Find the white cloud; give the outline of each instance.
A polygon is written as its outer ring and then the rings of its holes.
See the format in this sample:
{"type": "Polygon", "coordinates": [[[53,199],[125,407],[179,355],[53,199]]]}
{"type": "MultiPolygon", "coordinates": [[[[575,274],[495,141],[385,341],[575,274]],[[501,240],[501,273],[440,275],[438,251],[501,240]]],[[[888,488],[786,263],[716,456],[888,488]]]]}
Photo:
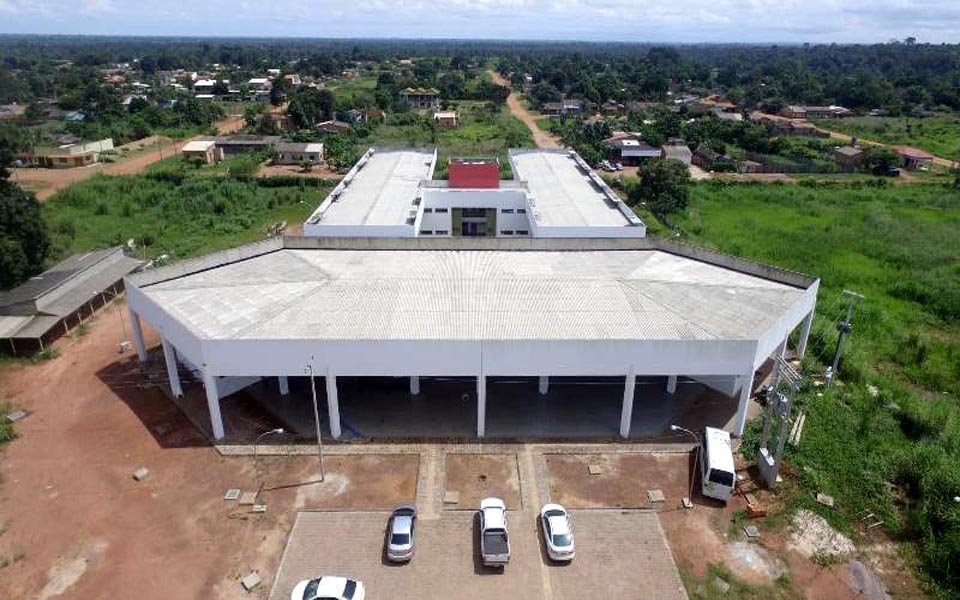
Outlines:
{"type": "Polygon", "coordinates": [[[72,2],[57,0],[0,0],[0,13],[5,14],[0,30],[9,33],[79,33],[185,35],[260,36],[559,39],[701,42],[871,42],[913,36],[928,42],[949,42],[960,39],[960,4],[953,0],[713,0],[465,0],[297,0],[251,1],[210,0],[198,4],[181,0],[83,0],[72,2]]]}

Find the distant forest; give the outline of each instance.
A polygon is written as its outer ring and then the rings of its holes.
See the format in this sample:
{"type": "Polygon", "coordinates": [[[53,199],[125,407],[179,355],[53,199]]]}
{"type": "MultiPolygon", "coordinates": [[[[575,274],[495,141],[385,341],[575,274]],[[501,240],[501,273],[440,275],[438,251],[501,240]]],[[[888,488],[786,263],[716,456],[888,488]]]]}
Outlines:
{"type": "Polygon", "coordinates": [[[837,104],[861,111],[881,109],[895,115],[920,110],[960,110],[960,45],[924,45],[912,39],[876,45],[656,45],[619,43],[371,40],[229,39],[50,36],[0,36],[0,102],[25,102],[54,95],[73,69],[57,68],[67,60],[79,68],[138,62],[145,77],[163,69],[204,69],[215,63],[251,70],[292,66],[302,75],[318,77],[335,75],[359,62],[411,58],[445,63],[492,64],[520,85],[528,74],[543,93],[571,95],[599,103],[609,100],[661,100],[678,91],[722,91],[733,100],[774,109],[786,104],[837,104]]]}

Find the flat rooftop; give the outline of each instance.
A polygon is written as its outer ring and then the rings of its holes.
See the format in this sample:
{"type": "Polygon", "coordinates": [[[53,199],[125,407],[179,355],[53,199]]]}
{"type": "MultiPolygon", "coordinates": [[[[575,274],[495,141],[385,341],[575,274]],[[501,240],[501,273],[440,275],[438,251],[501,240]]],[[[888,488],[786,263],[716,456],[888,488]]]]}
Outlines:
{"type": "Polygon", "coordinates": [[[515,178],[526,181],[535,200],[535,211],[540,227],[625,227],[631,224],[620,208],[612,202],[604,189],[591,176],[592,170],[568,151],[520,150],[511,150],[510,159],[515,178]]]}
{"type": "Polygon", "coordinates": [[[625,340],[704,341],[757,340],[803,297],[814,279],[713,253],[713,263],[690,257],[708,252],[693,249],[688,257],[657,247],[661,242],[632,246],[639,249],[578,249],[532,243],[514,248],[508,244],[481,249],[469,246],[415,245],[392,242],[382,246],[334,240],[324,247],[316,238],[287,238],[279,241],[233,250],[135,275],[128,279],[149,299],[198,338],[210,340],[454,340],[458,341],[547,340],[570,341],[625,340]],[[745,265],[743,270],[724,265],[745,265]]]}
{"type": "Polygon", "coordinates": [[[322,219],[315,222],[325,225],[350,225],[389,226],[404,225],[411,210],[415,208],[414,203],[421,181],[431,178],[435,159],[435,151],[407,150],[377,150],[366,154],[337,187],[328,198],[333,200],[324,212],[323,207],[312,215],[308,222],[312,222],[322,212],[322,219]]]}

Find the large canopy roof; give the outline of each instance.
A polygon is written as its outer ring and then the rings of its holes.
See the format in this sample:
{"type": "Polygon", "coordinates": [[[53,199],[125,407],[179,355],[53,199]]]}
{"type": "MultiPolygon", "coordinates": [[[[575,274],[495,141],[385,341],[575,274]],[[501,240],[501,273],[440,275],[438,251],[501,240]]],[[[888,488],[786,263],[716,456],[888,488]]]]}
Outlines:
{"type": "Polygon", "coordinates": [[[199,339],[440,340],[756,340],[797,301],[804,297],[804,289],[659,250],[538,251],[297,249],[287,248],[142,286],[143,293],[199,339]]]}

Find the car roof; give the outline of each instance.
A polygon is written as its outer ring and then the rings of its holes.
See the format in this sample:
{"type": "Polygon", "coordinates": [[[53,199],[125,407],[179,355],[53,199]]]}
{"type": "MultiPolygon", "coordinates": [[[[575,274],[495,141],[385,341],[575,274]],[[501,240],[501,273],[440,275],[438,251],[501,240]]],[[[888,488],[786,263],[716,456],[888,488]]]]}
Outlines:
{"type": "Polygon", "coordinates": [[[549,524],[551,533],[555,535],[569,534],[570,532],[569,522],[565,515],[563,516],[552,516],[547,519],[549,524]]]}
{"type": "Polygon", "coordinates": [[[708,469],[715,469],[731,473],[735,471],[730,433],[724,430],[710,427],[706,427],[704,433],[704,442],[707,447],[708,457],[709,462],[708,469]]]}
{"type": "Polygon", "coordinates": [[[392,532],[395,533],[404,533],[408,534],[411,532],[413,519],[409,516],[403,515],[398,515],[393,517],[392,532]]]}

